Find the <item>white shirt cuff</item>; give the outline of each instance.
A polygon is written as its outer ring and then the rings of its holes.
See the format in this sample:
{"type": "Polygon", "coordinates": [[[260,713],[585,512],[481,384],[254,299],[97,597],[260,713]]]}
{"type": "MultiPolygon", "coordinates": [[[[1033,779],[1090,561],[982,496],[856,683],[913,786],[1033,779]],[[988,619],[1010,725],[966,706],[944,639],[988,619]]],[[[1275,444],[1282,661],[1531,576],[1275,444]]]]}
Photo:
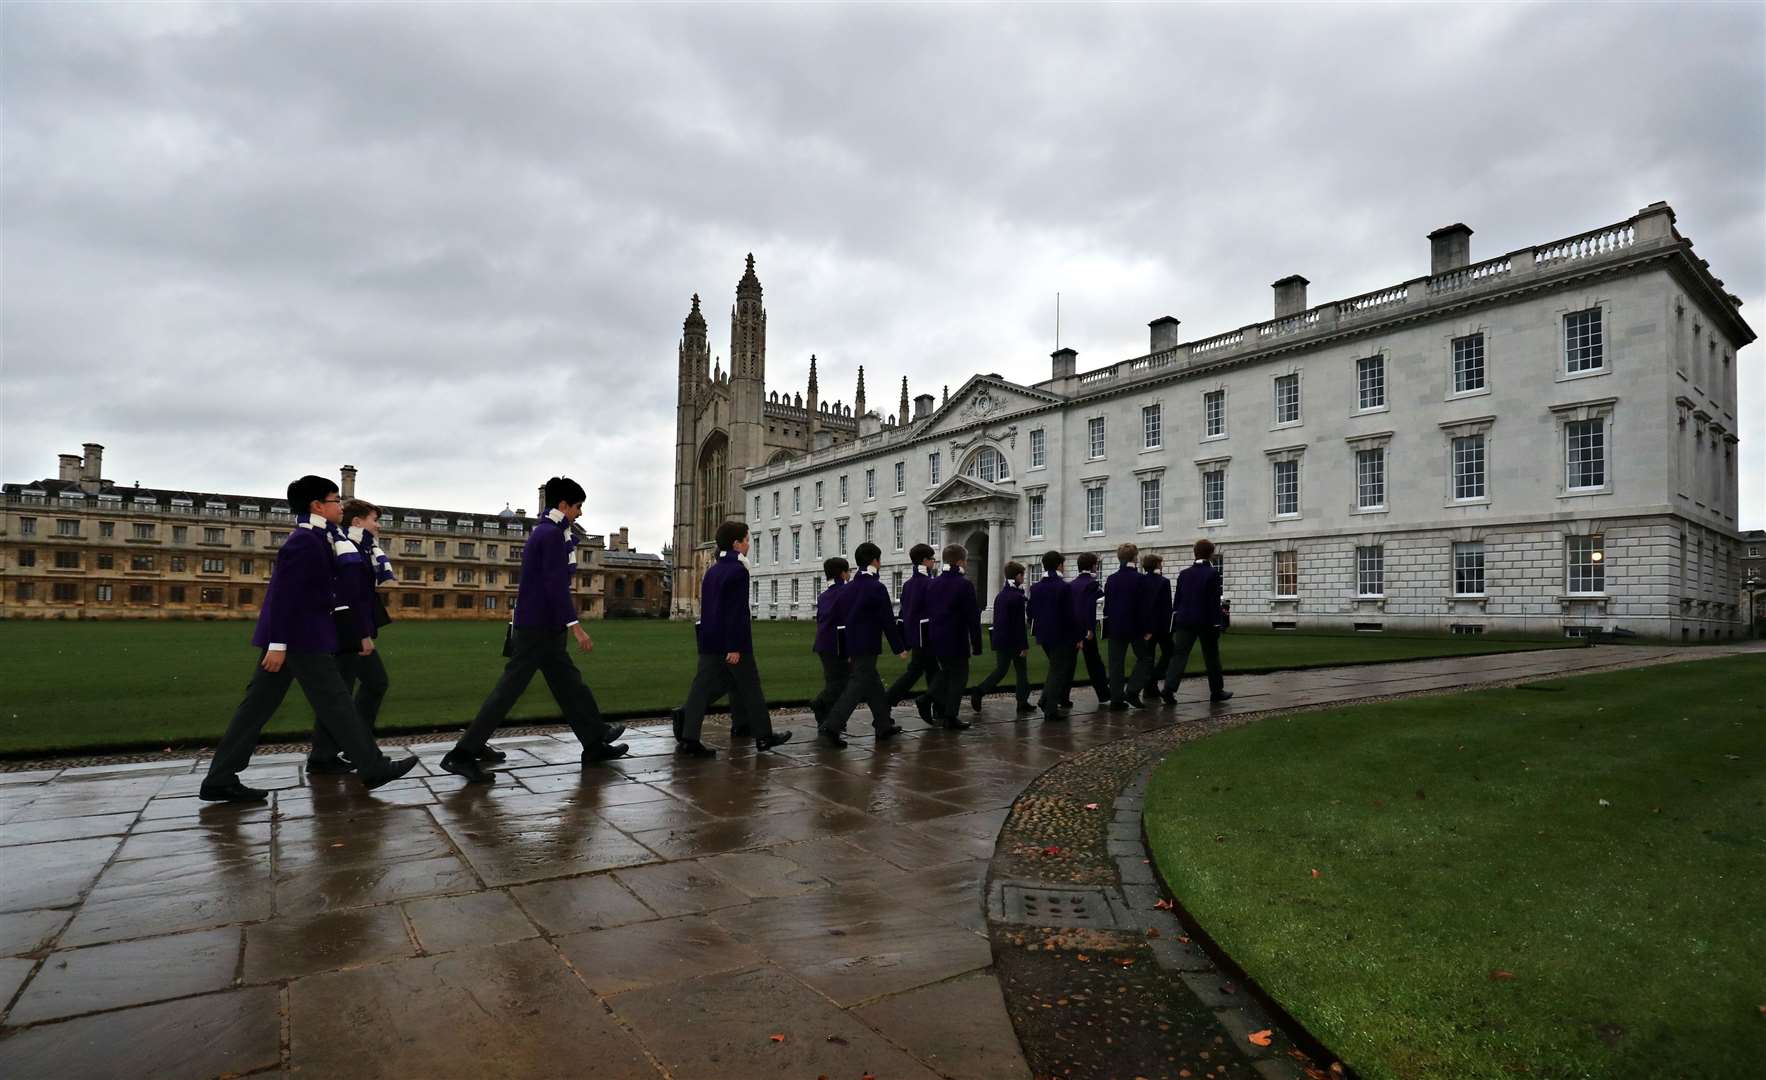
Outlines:
{"type": "Polygon", "coordinates": [[[288,649],[285,643],[270,643],[267,647],[267,652],[284,652],[288,649]]]}
{"type": "Polygon", "coordinates": [[[579,624],[580,620],[574,620],[566,624],[566,629],[580,625],[579,624]]]}

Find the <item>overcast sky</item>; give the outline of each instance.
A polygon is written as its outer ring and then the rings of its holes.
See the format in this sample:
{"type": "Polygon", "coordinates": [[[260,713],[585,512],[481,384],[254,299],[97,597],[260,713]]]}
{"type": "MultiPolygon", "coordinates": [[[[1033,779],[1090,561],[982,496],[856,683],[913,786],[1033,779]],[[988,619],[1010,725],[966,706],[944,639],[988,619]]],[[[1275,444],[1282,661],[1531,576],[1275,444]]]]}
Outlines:
{"type": "MultiPolygon", "coordinates": [[[[714,352],[728,357],[728,311],[746,252],[755,253],[769,311],[769,389],[799,392],[814,351],[824,397],[849,399],[861,363],[874,408],[893,409],[904,374],[916,394],[985,370],[1025,382],[1047,377],[1056,291],[1082,370],[1145,352],[1147,320],[1172,313],[1192,340],[1269,317],[1273,279],[1303,272],[1318,303],[1427,273],[1427,231],[1463,219],[1478,259],[1617,221],[1662,198],[1757,329],[1766,331],[1766,8],[1756,4],[1351,7],[349,6],[283,4],[219,7],[11,3],[0,9],[3,115],[0,479],[53,477],[56,453],[100,441],[113,480],[246,493],[278,493],[292,475],[356,463],[367,498],[478,512],[534,507],[537,482],[562,470],[585,483],[592,532],[629,525],[638,546],[657,551],[670,532],[676,345],[691,293],[704,296],[714,352]]],[[[1766,527],[1766,373],[1758,343],[1740,354],[1743,525],[1766,527]]]]}

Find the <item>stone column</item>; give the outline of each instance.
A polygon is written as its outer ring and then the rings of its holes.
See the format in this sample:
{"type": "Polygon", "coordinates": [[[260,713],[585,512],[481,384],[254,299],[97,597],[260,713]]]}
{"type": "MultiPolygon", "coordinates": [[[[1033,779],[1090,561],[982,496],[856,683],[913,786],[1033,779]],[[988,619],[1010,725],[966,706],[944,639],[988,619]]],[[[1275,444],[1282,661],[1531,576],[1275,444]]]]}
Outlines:
{"type": "MultiPolygon", "coordinates": [[[[988,519],[988,587],[994,595],[1005,584],[1002,577],[1004,561],[1002,547],[1002,522],[997,519],[988,519]]],[[[991,604],[992,595],[981,597],[981,604],[986,608],[991,604]]]]}

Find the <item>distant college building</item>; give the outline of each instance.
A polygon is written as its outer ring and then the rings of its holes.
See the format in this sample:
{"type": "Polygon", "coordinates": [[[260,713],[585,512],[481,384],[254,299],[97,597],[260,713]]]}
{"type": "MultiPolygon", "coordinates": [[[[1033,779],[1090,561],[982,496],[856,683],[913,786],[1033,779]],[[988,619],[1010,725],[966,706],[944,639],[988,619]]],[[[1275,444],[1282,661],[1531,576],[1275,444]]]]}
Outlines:
{"type": "MultiPolygon", "coordinates": [[[[81,454],[61,454],[58,478],[0,486],[0,618],[256,618],[278,547],[294,526],[286,499],[121,486],[103,477],[103,446],[87,442],[81,454]]],[[[383,593],[394,619],[507,619],[519,582],[521,548],[534,521],[524,510],[485,515],[383,505],[381,543],[400,579],[383,593]]],[[[585,617],[667,614],[666,569],[662,556],[631,551],[625,527],[608,536],[587,534],[579,546],[576,604],[585,617]]],[[[357,469],[344,465],[339,482],[345,499],[354,495],[357,469]]]]}
{"type": "Polygon", "coordinates": [[[1303,276],[1275,282],[1272,320],[1186,342],[1174,317],[1153,320],[1147,354],[1082,372],[1073,349],[1056,351],[1049,379],[1026,385],[978,373],[940,403],[924,393],[886,418],[866,409],[862,368],[852,405],[820,401],[814,357],[806,396],[765,391],[766,314],[751,255],[732,310],[729,370],[713,362],[697,296],[680,340],[675,483],[675,614],[692,616],[717,522],[740,518],[752,527],[753,610],[762,618],[811,618],[824,557],[873,539],[884,551],[884,578],[898,591],[912,543],[965,543],[983,604],[990,600],[1008,557],[1032,565],[1044,550],[1106,552],[1127,540],[1181,563],[1197,536],[1215,540],[1236,620],[1261,626],[1581,634],[1611,628],[1677,640],[1725,639],[1742,631],[1736,406],[1738,352],[1755,338],[1734,297],[1675,228],[1672,208],[1656,202],[1620,223],[1473,263],[1469,227],[1457,224],[1430,233],[1430,273],[1361,296],[1310,305],[1303,276]]]}

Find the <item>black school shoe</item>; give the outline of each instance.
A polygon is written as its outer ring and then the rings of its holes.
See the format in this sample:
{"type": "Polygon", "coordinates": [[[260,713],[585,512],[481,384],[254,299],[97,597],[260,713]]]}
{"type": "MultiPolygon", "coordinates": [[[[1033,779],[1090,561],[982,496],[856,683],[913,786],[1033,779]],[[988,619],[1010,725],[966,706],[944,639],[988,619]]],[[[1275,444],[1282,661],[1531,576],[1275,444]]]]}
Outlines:
{"type": "Polygon", "coordinates": [[[698,741],[680,740],[674,752],[679,756],[708,759],[717,757],[717,750],[698,741]]]}
{"type": "Polygon", "coordinates": [[[487,744],[477,752],[476,760],[483,763],[499,764],[507,760],[508,754],[487,744]]]}
{"type": "Polygon", "coordinates": [[[439,764],[442,770],[461,777],[471,784],[486,784],[494,782],[495,778],[494,774],[485,768],[478,756],[465,754],[456,748],[444,755],[439,764]]]}
{"type": "Polygon", "coordinates": [[[612,743],[594,746],[585,749],[582,756],[582,763],[584,767],[624,757],[629,753],[629,745],[624,743],[612,743]]]}
{"type": "Polygon", "coordinates": [[[394,760],[389,759],[380,769],[372,773],[364,772],[359,773],[366,790],[373,790],[405,775],[412,771],[418,764],[418,758],[408,755],[402,759],[394,760]]]}
{"type": "Polygon", "coordinates": [[[1223,691],[1216,694],[1211,694],[1210,699],[1211,702],[1223,702],[1228,700],[1233,697],[1233,692],[1229,691],[1223,691]]]}
{"type": "Polygon", "coordinates": [[[891,726],[875,732],[875,738],[879,741],[884,741],[895,737],[903,733],[905,729],[898,725],[891,725],[891,726]]]}
{"type": "Polygon", "coordinates": [[[678,742],[684,739],[684,723],[685,713],[683,707],[677,707],[671,710],[672,732],[674,737],[678,742]]]}
{"type": "Polygon", "coordinates": [[[1038,711],[1038,707],[1033,705],[1027,700],[1017,702],[1016,711],[1020,716],[1030,714],[1038,711]]]}
{"type": "Polygon", "coordinates": [[[847,740],[838,732],[827,730],[818,730],[817,736],[818,742],[834,748],[845,749],[848,745],[847,740]]]}
{"type": "Polygon", "coordinates": [[[304,769],[308,774],[317,775],[342,775],[355,771],[354,766],[340,757],[333,757],[322,759],[308,758],[304,769]]]}
{"type": "Polygon", "coordinates": [[[764,752],[791,740],[793,733],[787,730],[755,739],[755,747],[757,752],[764,752]]]}
{"type": "Polygon", "coordinates": [[[983,705],[983,695],[978,691],[970,694],[970,702],[974,711],[978,712],[982,711],[983,705]]]}
{"type": "Polygon", "coordinates": [[[930,725],[933,721],[932,712],[932,704],[929,697],[923,696],[915,699],[915,707],[923,721],[930,725]]]}
{"type": "Polygon", "coordinates": [[[226,784],[215,784],[203,783],[199,789],[199,799],[203,801],[214,802],[252,803],[266,801],[270,795],[268,791],[249,787],[236,779],[226,784]]]}

